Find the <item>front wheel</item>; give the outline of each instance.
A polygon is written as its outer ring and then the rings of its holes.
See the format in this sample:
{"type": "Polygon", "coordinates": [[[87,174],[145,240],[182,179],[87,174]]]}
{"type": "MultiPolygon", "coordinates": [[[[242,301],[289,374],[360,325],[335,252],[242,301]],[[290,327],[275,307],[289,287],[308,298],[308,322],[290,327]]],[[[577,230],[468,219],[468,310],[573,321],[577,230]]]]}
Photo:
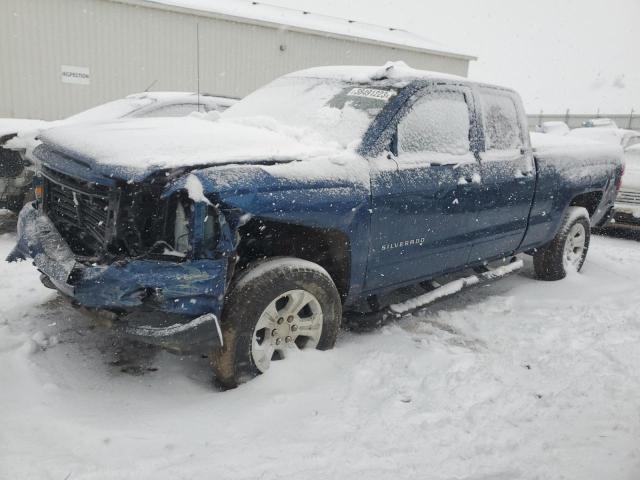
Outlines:
{"type": "Polygon", "coordinates": [[[569,271],[580,271],[586,258],[590,241],[590,224],[588,211],[582,207],[569,207],[559,231],[552,241],[546,246],[540,249],[533,255],[535,273],[539,279],[552,281],[563,279],[569,271]]]}
{"type": "Polygon", "coordinates": [[[223,347],[211,354],[211,364],[219,384],[226,388],[231,388],[268,370],[273,361],[285,359],[294,349],[329,349],[334,346],[341,321],[342,312],[340,296],[329,274],[321,267],[311,262],[294,258],[275,258],[260,262],[246,269],[233,284],[227,297],[222,318],[223,347]]]}

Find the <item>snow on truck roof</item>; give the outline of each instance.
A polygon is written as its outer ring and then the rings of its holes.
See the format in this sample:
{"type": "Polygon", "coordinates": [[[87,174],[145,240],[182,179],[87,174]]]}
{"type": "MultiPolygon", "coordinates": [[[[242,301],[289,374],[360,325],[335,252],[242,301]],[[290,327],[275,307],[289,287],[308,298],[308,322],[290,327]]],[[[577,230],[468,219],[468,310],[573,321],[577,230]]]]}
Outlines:
{"type": "Polygon", "coordinates": [[[475,56],[459,50],[451,48],[440,43],[422,36],[402,29],[365,23],[352,19],[347,19],[313,13],[306,11],[272,5],[256,1],[244,0],[231,1],[225,0],[123,0],[127,3],[135,3],[147,5],[154,4],[181,9],[191,10],[216,16],[231,20],[268,24],[275,26],[314,32],[329,36],[333,35],[351,38],[357,40],[366,40],[453,57],[471,60],[476,60],[475,56]]]}
{"type": "Polygon", "coordinates": [[[361,83],[369,83],[379,80],[388,79],[394,81],[408,81],[418,79],[444,79],[469,82],[467,78],[455,75],[438,72],[414,69],[401,61],[389,62],[382,66],[331,66],[315,67],[291,73],[286,76],[299,77],[306,77],[334,79],[346,82],[361,83]]]}
{"type": "Polygon", "coordinates": [[[409,66],[404,61],[390,61],[381,66],[353,66],[346,65],[315,67],[287,74],[285,77],[302,77],[326,79],[330,79],[348,83],[367,84],[374,84],[378,82],[389,84],[398,88],[404,87],[413,80],[446,80],[464,84],[497,89],[517,93],[516,91],[509,87],[472,80],[461,76],[439,72],[415,69],[409,66]]]}

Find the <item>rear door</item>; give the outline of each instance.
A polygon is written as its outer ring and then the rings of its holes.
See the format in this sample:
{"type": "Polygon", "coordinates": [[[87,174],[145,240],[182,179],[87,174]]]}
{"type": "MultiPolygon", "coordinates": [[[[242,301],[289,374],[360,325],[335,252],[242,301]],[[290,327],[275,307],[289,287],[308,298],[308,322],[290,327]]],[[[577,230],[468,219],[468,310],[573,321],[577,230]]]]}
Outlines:
{"type": "Polygon", "coordinates": [[[480,155],[481,165],[480,170],[482,187],[477,198],[474,218],[470,228],[473,241],[469,262],[474,263],[508,254],[516,250],[520,244],[524,236],[535,191],[535,166],[527,128],[526,116],[522,110],[520,99],[514,92],[486,87],[478,88],[482,128],[484,135],[484,148],[480,155]]]}
{"type": "Polygon", "coordinates": [[[471,92],[464,87],[442,85],[424,88],[408,101],[413,103],[404,117],[399,121],[394,142],[388,154],[372,161],[372,238],[366,282],[367,290],[407,283],[465,265],[471,248],[468,227],[475,203],[474,197],[479,187],[479,165],[472,151],[472,138],[476,128],[474,119],[471,92]]]}

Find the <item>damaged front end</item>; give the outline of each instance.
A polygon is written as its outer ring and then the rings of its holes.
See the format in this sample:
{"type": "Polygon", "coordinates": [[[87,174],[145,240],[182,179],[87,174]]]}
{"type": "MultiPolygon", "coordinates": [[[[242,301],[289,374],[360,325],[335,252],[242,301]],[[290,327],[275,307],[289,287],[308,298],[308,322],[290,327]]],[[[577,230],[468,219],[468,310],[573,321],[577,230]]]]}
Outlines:
{"type": "Polygon", "coordinates": [[[18,243],[7,259],[12,261],[29,257],[43,275],[43,284],[54,287],[70,298],[73,303],[91,310],[108,311],[118,318],[113,327],[133,338],[177,351],[207,351],[222,344],[219,321],[227,282],[235,257],[235,239],[222,213],[205,198],[195,201],[189,198],[183,183],[150,181],[138,184],[120,184],[110,179],[80,179],[44,166],[43,171],[43,198],[24,207],[18,219],[18,243]]]}

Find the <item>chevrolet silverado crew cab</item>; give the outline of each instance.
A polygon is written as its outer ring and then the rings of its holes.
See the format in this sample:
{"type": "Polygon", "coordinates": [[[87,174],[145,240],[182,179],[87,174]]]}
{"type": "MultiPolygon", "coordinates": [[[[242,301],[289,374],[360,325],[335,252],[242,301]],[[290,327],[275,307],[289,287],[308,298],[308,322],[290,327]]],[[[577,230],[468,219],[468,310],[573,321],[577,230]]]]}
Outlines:
{"type": "Polygon", "coordinates": [[[343,313],[391,291],[522,252],[533,254],[536,275],[545,280],[561,280],[569,269],[580,270],[588,250],[590,227],[606,221],[622,176],[621,150],[614,146],[552,146],[533,151],[521,100],[514,91],[461,78],[411,69],[400,62],[380,67],[320,67],[283,76],[240,101],[217,118],[147,119],[62,127],[45,131],[35,152],[41,163],[42,195],[19,213],[17,245],[8,260],[31,257],[45,285],[58,289],[78,306],[113,313],[115,326],[135,338],[175,350],[207,350],[218,381],[230,387],[268,370],[270,363],[295,349],[329,349],[335,344],[343,313]]]}

